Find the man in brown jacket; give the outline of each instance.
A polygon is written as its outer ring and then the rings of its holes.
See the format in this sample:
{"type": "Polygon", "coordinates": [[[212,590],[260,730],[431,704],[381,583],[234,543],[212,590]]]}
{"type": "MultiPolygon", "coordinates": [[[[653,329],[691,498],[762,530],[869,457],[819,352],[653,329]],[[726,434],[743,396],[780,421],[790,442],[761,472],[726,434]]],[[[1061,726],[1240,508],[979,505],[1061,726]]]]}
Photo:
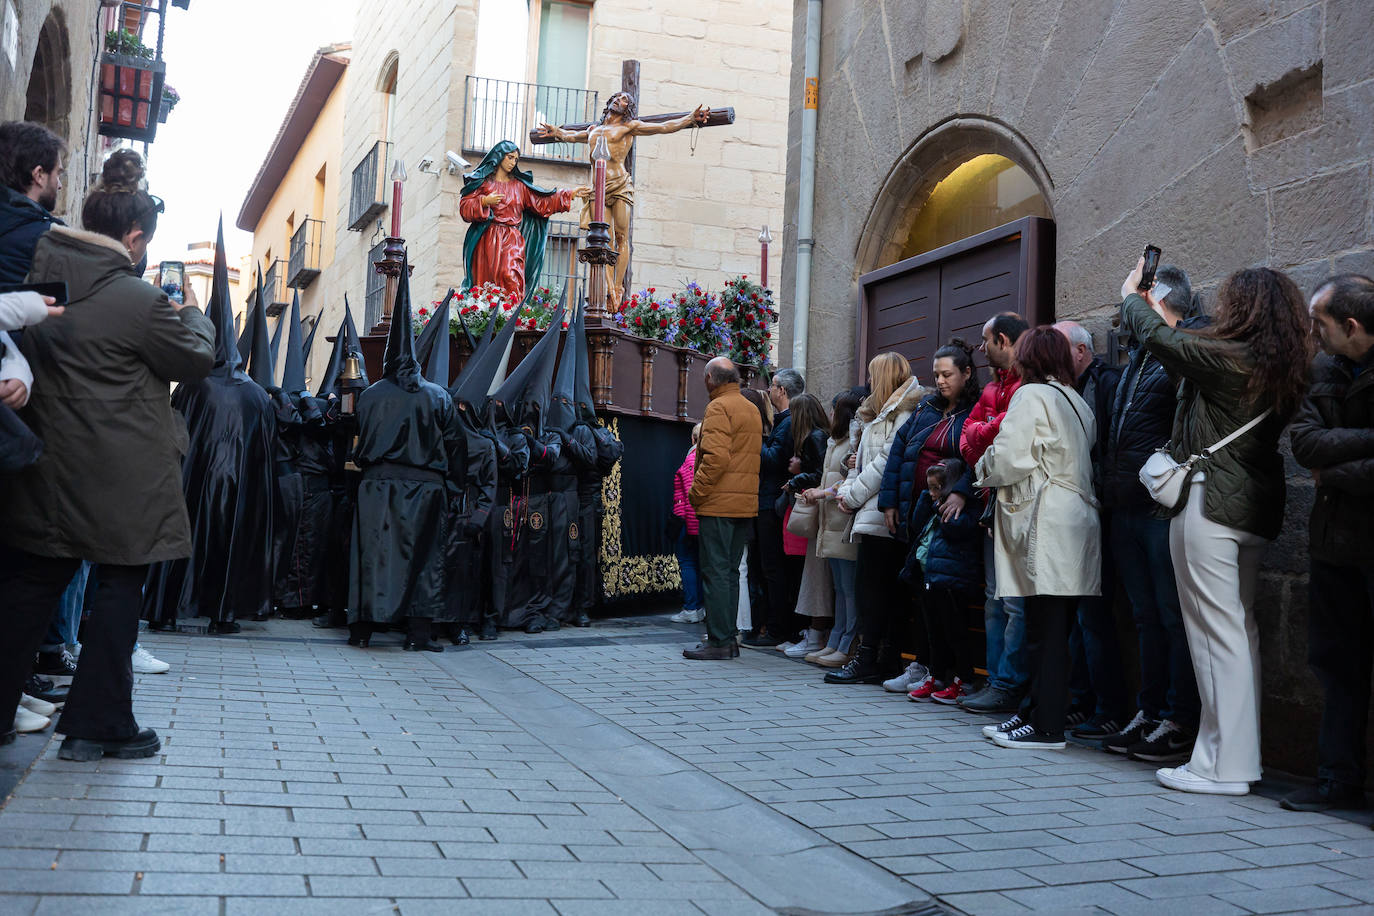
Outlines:
{"type": "Polygon", "coordinates": [[[739,655],[734,626],[739,602],[739,568],[751,522],[757,514],[762,425],[758,409],[740,394],[740,374],[728,357],[716,357],[706,365],[704,380],[711,399],[704,417],[693,484],[687,496],[699,518],[700,563],[708,637],[703,644],[683,652],[685,658],[697,660],[729,659],[739,655]]]}

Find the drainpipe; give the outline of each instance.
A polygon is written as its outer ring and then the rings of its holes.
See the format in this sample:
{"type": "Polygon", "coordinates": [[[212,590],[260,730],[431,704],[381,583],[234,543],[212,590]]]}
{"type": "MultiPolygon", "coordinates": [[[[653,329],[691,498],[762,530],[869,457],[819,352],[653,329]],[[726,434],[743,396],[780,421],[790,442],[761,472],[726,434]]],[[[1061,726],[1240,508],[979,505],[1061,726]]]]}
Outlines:
{"type": "Polygon", "coordinates": [[[808,0],[804,66],[804,106],[801,121],[800,167],[798,205],[796,285],[794,296],[794,315],[792,367],[805,374],[807,358],[813,237],[813,222],[815,162],[819,89],[819,65],[822,0],[808,0]]]}

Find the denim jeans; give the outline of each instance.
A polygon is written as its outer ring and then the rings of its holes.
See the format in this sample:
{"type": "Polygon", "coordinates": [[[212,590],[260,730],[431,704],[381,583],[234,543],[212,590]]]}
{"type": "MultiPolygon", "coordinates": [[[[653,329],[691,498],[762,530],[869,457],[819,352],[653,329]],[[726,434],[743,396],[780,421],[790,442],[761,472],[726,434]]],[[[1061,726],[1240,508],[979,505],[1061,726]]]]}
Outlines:
{"type": "Polygon", "coordinates": [[[675,550],[679,565],[683,596],[683,608],[687,610],[697,610],[702,608],[699,567],[699,548],[697,536],[688,534],[685,527],[678,534],[675,550]]]}
{"type": "Polygon", "coordinates": [[[1116,580],[1114,558],[1110,537],[1115,515],[1104,511],[1101,516],[1102,542],[1101,596],[1084,596],[1078,600],[1076,619],[1070,643],[1074,666],[1071,688],[1075,705],[1087,713],[1107,717],[1130,716],[1117,636],[1114,604],[1116,580]]]}
{"type": "Polygon", "coordinates": [[[93,564],[82,560],[79,568],[62,594],[39,651],[57,652],[67,645],[74,645],[77,641],[78,632],[84,608],[88,581],[93,564]]]}
{"type": "Polygon", "coordinates": [[[856,561],[832,558],[828,560],[830,568],[835,598],[834,620],[827,646],[832,649],[849,653],[857,625],[857,616],[855,602],[855,589],[856,561]]]}
{"type": "Polygon", "coordinates": [[[1111,533],[1111,544],[1117,572],[1131,606],[1139,641],[1141,687],[1137,702],[1138,708],[1154,719],[1168,718],[1186,729],[1196,728],[1199,717],[1199,697],[1181,609],[1169,545],[1170,521],[1155,517],[1149,509],[1119,509],[1114,512],[1111,533]]]}
{"type": "Polygon", "coordinates": [[[995,547],[991,538],[986,538],[985,545],[986,602],[985,606],[986,662],[990,683],[994,688],[1013,693],[1022,692],[1029,680],[1024,654],[1025,627],[1023,598],[1011,598],[999,599],[995,597],[995,547]]]}

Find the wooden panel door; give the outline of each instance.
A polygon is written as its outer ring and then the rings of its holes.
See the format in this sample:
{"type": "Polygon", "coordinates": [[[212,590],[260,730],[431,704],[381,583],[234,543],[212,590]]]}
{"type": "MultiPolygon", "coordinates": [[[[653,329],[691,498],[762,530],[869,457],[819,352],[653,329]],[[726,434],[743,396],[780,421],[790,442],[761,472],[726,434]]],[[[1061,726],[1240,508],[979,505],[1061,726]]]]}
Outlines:
{"type": "Polygon", "coordinates": [[[895,351],[911,359],[914,365],[928,364],[933,352],[939,346],[940,286],[940,269],[937,265],[876,284],[871,289],[868,299],[869,357],[881,352],[895,351]]]}
{"type": "MultiPolygon", "coordinates": [[[[958,337],[977,347],[985,323],[999,312],[1018,311],[1019,253],[1019,240],[1008,239],[956,256],[940,263],[939,342],[942,346],[952,337],[958,337]]],[[[983,354],[979,352],[979,362],[984,365],[983,354]]]]}

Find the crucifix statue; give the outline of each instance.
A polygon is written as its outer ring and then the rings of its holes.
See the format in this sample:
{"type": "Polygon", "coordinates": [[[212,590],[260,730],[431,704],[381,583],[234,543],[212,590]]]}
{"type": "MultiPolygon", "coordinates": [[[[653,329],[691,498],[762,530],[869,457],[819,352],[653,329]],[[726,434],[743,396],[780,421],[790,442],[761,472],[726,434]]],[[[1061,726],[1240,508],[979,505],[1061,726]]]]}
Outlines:
{"type": "MultiPolygon", "coordinates": [[[[610,97],[598,122],[557,126],[543,124],[530,132],[530,141],[537,144],[554,142],[587,143],[590,156],[601,136],[605,138],[609,151],[606,173],[605,203],[612,234],[612,243],[618,255],[614,268],[607,266],[607,286],[611,307],[618,306],[624,294],[624,283],[629,264],[631,220],[634,201],[633,170],[633,143],[636,136],[671,134],[691,126],[707,127],[734,123],[734,109],[711,109],[703,105],[691,112],[638,116],[633,92],[638,80],[638,63],[627,61],[625,69],[625,88],[610,97]]],[[[590,199],[583,201],[580,224],[584,230],[588,228],[591,217],[590,199]]]]}

